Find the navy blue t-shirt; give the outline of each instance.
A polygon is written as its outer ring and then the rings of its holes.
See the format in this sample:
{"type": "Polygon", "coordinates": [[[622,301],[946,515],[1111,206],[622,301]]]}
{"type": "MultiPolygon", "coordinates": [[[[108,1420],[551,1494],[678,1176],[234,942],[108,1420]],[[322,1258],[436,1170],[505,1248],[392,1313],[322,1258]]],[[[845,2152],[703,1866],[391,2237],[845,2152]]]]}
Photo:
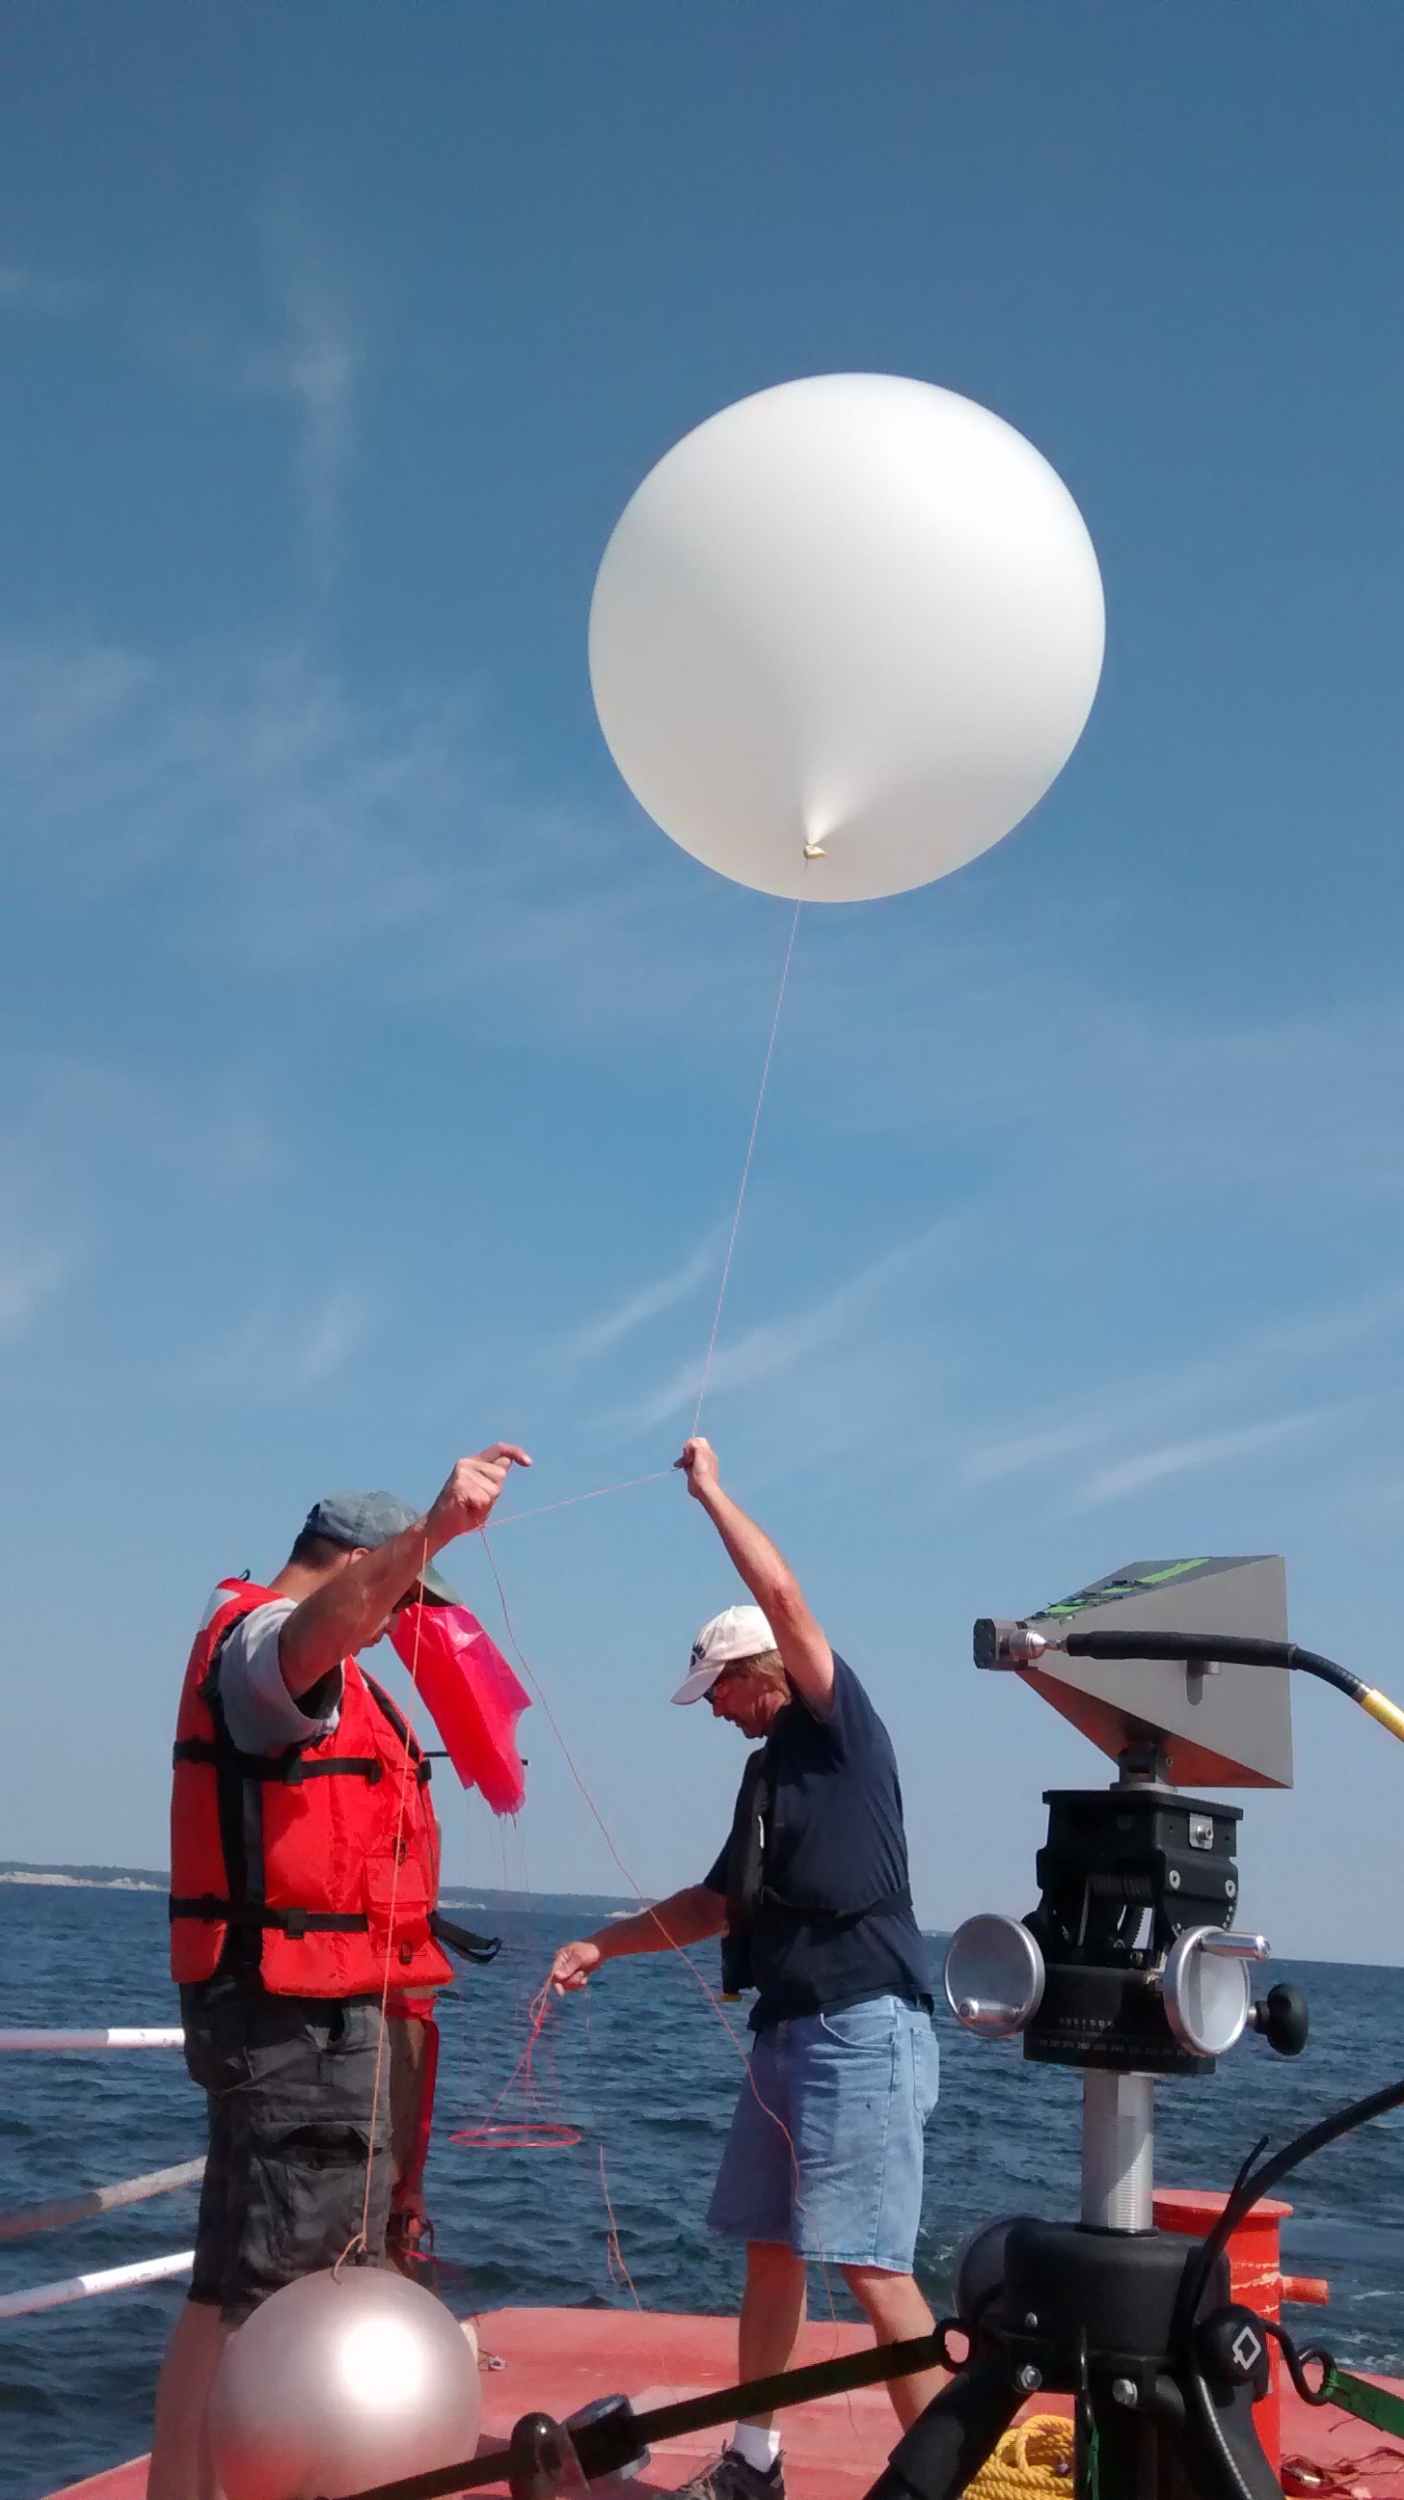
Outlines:
{"type": "MultiPolygon", "coordinates": [[[[822,1720],[797,1698],[778,1716],[765,1743],[766,1780],[772,1802],[765,1826],[765,1888],[794,1904],[843,1913],[907,1889],[908,1865],[900,1787],[890,1738],[857,1677],[837,1655],[832,1713],[822,1720]]],[[[932,1982],[926,1947],[910,1910],[890,1910],[831,1925],[825,1921],[761,1917],[751,1937],[751,1965],[759,1994],[748,2021],[755,2031],[791,2017],[835,2010],[886,1994],[930,2006],[932,1982]]],[[[703,1881],[707,1889],[726,1895],[728,1843],[703,1881]]]]}

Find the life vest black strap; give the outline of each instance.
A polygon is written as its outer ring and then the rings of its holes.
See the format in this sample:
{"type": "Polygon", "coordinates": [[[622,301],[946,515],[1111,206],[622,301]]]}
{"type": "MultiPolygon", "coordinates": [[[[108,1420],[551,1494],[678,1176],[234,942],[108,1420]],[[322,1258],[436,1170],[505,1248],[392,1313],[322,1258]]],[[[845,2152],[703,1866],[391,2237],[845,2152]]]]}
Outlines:
{"type": "MultiPolygon", "coordinates": [[[[318,1756],[294,1745],[275,1757],[244,1753],[231,1742],[219,1682],[219,1669],[224,1645],[240,1616],[233,1616],[220,1633],[198,1692],[210,1711],[214,1736],[179,1740],[174,1747],[174,1761],[204,1764],[214,1768],[222,1856],[229,1899],[211,1893],[194,1898],[170,1898],[171,1920],[189,1918],[227,1927],[220,1967],[255,1974],[261,1961],[263,1931],[274,1930],[296,1939],[310,1933],[368,1934],[369,1915],[268,1907],[256,1897],[263,1889],[261,1857],[251,1871],[244,1808],[250,1789],[270,1782],[290,1786],[321,1777],[360,1777],[373,1786],[384,1778],[387,1766],[375,1757],[318,1756]]],[[[404,1747],[420,1786],[429,1778],[429,1767],[406,1722],[382,1689],[367,1675],[364,1685],[404,1747]]]]}
{"type": "Polygon", "coordinates": [[[462,1957],[479,1964],[490,1963],[501,1950],[502,1938],[485,1938],[459,1926],[436,1911],[430,1914],[428,1925],[434,1938],[462,1957]]]}
{"type": "Polygon", "coordinates": [[[748,1757],[738,1793],[726,1861],[726,1924],[721,1944],[723,1994],[732,1998],[755,1984],[751,1967],[751,1944],[758,1932],[811,1925],[833,1936],[872,1916],[913,1915],[909,1884],[852,1907],[793,1902],[774,1891],[765,1881],[765,1861],[772,1796],[768,1774],[768,1746],[748,1757]]]}
{"type": "Polygon", "coordinates": [[[310,1756],[296,1751],[276,1757],[243,1753],[231,1747],[227,1749],[208,1739],[197,1737],[177,1741],[173,1748],[173,1762],[203,1763],[218,1768],[231,1758],[239,1778],[297,1786],[314,1777],[360,1776],[373,1786],[384,1777],[384,1766],[377,1757],[310,1756]]]}
{"type": "Polygon", "coordinates": [[[339,1913],[311,1911],[300,1908],[272,1908],[257,1904],[239,1905],[211,1894],[187,1898],[172,1896],[168,1905],[171,1922],[185,1918],[221,1924],[242,1930],[276,1929],[294,1939],[309,1933],[367,1933],[370,1921],[366,1913],[339,1913]]]}
{"type": "Polygon", "coordinates": [[[384,1774],[383,1764],[376,1758],[336,1757],[316,1758],[301,1755],[294,1758],[285,1774],[286,1785],[298,1785],[315,1778],[338,1776],[360,1776],[370,1785],[378,1785],[384,1774]]]}
{"type": "Polygon", "coordinates": [[[432,1772],[430,1759],[417,1742],[407,1721],[381,1686],[362,1668],[362,1679],[367,1691],[408,1753],[418,1783],[422,1788],[430,1783],[432,1772]]]}
{"type": "Polygon", "coordinates": [[[913,1906],[909,1887],[905,1885],[867,1903],[848,1909],[793,1903],[763,1889],[754,1916],[755,1924],[788,1922],[834,1926],[850,1924],[868,1916],[910,1914],[913,1906]]]}

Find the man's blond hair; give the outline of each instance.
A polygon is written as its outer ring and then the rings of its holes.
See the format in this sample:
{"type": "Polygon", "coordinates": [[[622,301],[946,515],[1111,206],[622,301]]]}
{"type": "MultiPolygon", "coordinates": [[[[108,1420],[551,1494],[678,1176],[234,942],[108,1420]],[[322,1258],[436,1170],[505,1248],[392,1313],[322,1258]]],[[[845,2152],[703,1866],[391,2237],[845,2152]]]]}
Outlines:
{"type": "Polygon", "coordinates": [[[734,1671],[748,1675],[757,1681],[781,1688],[787,1687],[788,1679],[778,1649],[773,1648],[729,1662],[734,1671]]]}

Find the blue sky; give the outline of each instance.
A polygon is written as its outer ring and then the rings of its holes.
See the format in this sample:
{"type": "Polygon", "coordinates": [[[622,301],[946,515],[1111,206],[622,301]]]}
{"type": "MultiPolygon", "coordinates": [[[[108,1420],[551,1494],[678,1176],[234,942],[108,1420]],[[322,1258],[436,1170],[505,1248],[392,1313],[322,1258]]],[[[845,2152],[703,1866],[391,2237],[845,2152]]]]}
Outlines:
{"type": "MultiPolygon", "coordinates": [[[[6,1855],[163,1864],[168,1723],[192,1622],[221,1570],[271,1571],[316,1493],[365,1482],[427,1500],[456,1452],[502,1433],[534,1449],[533,1505],[666,1466],[689,1419],[788,926],[787,907],[720,882],[650,828],[618,781],[592,720],[584,637],[594,566],[628,493],[680,433],[739,394],[805,371],[891,369],[967,391],[1026,432],[1068,480],[1096,540],[1108,594],[1108,666],[1083,745],[1034,818],[984,859],[920,895],[804,916],[706,1411],[731,1482],[777,1533],[898,1738],[923,1914],[1029,1906],[1044,1784],[1100,1781],[1100,1761],[1024,1692],[969,1667],[971,1617],[1027,1609],[1135,1556],[1285,1551],[1295,1633],[1404,1695],[1396,1581],[1404,1492],[1400,905],[1401,203],[1395,123],[1404,23],[1391,5],[1034,5],[758,0],[50,7],[11,2],[0,30],[0,759],[6,869],[0,983],[0,1365],[4,1366],[1,1823],[6,1855]]],[[[665,1702],[698,1620],[735,1593],[706,1525],[672,1480],[501,1530],[493,1544],[518,1633],[627,1867],[651,1891],[696,1879],[726,1829],[736,1740],[665,1702]]],[[[1295,1792],[1248,1805],[1244,1905],[1286,1950],[1398,1960],[1404,1755],[1331,1695],[1303,1692],[1295,1792]]],[[[537,1711],[527,1815],[506,1844],[476,1808],[449,1813],[450,1875],[623,1888],[537,1711]]],[[[480,1550],[448,1566],[491,1623],[496,1594],[480,1550]]]]}

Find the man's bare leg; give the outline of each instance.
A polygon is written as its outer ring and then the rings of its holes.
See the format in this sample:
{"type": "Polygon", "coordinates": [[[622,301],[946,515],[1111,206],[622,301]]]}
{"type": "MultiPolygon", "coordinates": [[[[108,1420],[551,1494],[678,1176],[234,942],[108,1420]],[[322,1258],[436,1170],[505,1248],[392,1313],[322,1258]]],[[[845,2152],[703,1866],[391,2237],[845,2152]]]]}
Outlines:
{"type": "MultiPolygon", "coordinates": [[[[783,2243],[748,2243],[746,2279],[739,2320],[739,2378],[744,2382],[771,2375],[790,2367],[806,2317],[806,2270],[804,2261],[783,2243]]],[[[742,2417],[762,2430],[772,2427],[773,2413],[742,2417]]]]}
{"type": "MultiPolygon", "coordinates": [[[[896,2274],[869,2267],[846,2266],[841,2268],[846,2282],[864,2310],[879,2344],[917,2338],[931,2333],[934,2325],[932,2313],[911,2274],[896,2274]]],[[[938,2368],[888,2382],[888,2393],[902,2428],[909,2428],[946,2382],[946,2374],[938,2368]]]]}
{"type": "Polygon", "coordinates": [[[158,2379],[153,2445],[146,2500],[220,2500],[205,2438],[205,2404],[226,2341],[234,2329],[225,2324],[216,2305],[186,2300],[171,2337],[158,2379]]]}

